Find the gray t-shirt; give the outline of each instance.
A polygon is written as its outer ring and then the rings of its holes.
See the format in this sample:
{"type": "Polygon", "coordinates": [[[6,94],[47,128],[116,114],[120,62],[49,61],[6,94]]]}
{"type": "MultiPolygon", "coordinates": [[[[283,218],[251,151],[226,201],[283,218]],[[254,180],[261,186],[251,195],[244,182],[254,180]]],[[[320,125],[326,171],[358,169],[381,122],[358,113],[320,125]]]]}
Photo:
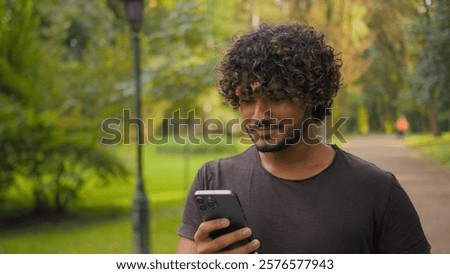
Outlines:
{"type": "Polygon", "coordinates": [[[186,201],[182,224],[177,234],[192,240],[201,220],[192,195],[197,190],[230,189],[238,195],[249,225],[253,232],[253,236],[261,242],[259,253],[289,253],[293,254],[312,253],[332,254],[343,253],[430,253],[430,246],[423,232],[419,218],[409,198],[394,176],[372,164],[333,146],[336,152],[334,160],[325,170],[310,178],[302,180],[286,180],[274,176],[263,168],[257,149],[253,146],[244,152],[231,158],[221,159],[207,163],[199,170],[186,201]]]}

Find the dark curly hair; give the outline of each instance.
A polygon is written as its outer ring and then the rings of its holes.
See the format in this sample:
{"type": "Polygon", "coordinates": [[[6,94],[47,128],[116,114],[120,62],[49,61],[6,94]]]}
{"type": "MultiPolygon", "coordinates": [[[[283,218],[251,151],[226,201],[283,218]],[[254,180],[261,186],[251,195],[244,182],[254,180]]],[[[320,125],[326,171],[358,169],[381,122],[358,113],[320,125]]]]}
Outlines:
{"type": "Polygon", "coordinates": [[[334,55],[334,49],[325,43],[324,34],[316,32],[311,26],[298,24],[273,26],[263,24],[258,30],[243,35],[233,44],[217,67],[220,94],[235,108],[239,108],[239,97],[235,94],[238,88],[250,95],[254,92],[263,92],[265,96],[274,99],[279,98],[280,94],[287,96],[291,99],[298,97],[305,103],[312,106],[312,117],[322,120],[329,114],[329,109],[340,86],[341,75],[340,70],[342,63],[338,55],[334,55]],[[261,88],[253,91],[251,87],[254,82],[259,82],[261,88]]]}

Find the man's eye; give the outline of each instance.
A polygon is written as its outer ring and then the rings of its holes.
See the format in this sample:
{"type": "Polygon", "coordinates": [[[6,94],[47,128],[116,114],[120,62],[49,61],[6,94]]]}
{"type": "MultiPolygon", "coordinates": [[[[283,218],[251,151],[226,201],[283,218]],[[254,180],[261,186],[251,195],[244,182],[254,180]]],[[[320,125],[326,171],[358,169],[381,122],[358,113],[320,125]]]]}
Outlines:
{"type": "Polygon", "coordinates": [[[269,96],[271,101],[278,102],[278,101],[282,101],[287,98],[286,93],[285,91],[281,90],[277,90],[270,92],[271,95],[269,96]]]}
{"type": "Polygon", "coordinates": [[[275,97],[270,97],[270,101],[273,102],[282,102],[288,99],[286,96],[273,96],[275,97]]]}
{"type": "Polygon", "coordinates": [[[241,105],[244,104],[250,104],[254,102],[254,99],[248,98],[243,98],[239,100],[239,102],[241,105]]]}

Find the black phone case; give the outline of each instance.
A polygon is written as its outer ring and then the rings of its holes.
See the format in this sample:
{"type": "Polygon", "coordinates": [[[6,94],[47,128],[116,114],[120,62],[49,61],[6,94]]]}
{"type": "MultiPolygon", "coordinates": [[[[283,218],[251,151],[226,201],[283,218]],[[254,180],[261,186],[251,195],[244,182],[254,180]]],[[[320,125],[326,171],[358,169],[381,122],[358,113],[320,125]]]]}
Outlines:
{"type": "MultiPolygon", "coordinates": [[[[209,236],[214,239],[223,235],[248,226],[246,219],[238,198],[236,194],[228,190],[213,190],[209,191],[203,190],[205,191],[197,191],[194,196],[195,202],[202,217],[202,221],[206,221],[219,218],[228,218],[230,221],[230,226],[226,228],[214,231],[209,236]]],[[[233,244],[224,249],[225,250],[232,249],[245,244],[253,240],[252,236],[244,240],[233,244]]]]}

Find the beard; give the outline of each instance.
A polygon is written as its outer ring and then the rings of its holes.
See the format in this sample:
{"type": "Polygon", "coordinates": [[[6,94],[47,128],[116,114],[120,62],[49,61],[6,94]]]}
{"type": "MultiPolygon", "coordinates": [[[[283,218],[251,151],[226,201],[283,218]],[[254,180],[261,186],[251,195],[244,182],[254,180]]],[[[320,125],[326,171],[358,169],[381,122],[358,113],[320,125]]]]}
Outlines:
{"type": "Polygon", "coordinates": [[[272,139],[271,135],[268,137],[255,136],[248,127],[247,132],[251,138],[255,145],[258,151],[263,153],[276,152],[281,151],[289,147],[298,143],[302,138],[303,134],[304,118],[298,123],[288,127],[280,125],[278,126],[278,130],[283,129],[283,132],[278,132],[277,135],[280,135],[278,141],[276,138],[272,139]]]}

